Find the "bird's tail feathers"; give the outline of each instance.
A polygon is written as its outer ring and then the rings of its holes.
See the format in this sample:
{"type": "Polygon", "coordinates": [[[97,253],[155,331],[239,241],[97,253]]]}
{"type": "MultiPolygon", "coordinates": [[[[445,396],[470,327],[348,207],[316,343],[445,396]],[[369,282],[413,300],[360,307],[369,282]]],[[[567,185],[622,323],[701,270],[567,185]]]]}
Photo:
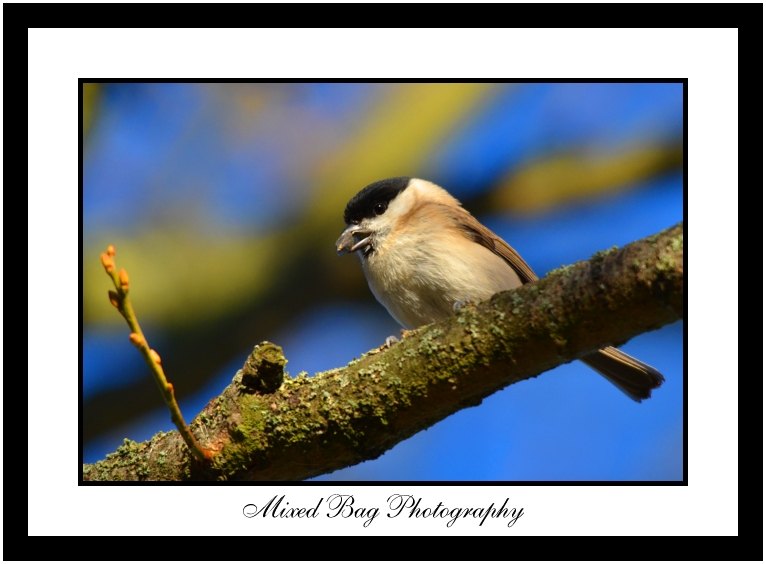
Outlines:
{"type": "Polygon", "coordinates": [[[639,402],[650,397],[652,390],[660,386],[664,381],[662,374],[652,367],[613,347],[606,347],[597,352],[586,356],[580,359],[607,379],[632,399],[639,402]]]}

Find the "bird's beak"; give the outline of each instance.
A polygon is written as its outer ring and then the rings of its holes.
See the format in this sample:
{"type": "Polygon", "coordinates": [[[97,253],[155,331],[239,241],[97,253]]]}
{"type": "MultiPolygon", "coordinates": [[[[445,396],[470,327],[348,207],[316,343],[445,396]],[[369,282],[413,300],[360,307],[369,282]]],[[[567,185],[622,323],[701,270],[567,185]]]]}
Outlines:
{"type": "Polygon", "coordinates": [[[336,249],[339,256],[348,252],[354,252],[369,244],[371,239],[371,231],[357,225],[349,225],[341,234],[336,243],[336,249]]]}

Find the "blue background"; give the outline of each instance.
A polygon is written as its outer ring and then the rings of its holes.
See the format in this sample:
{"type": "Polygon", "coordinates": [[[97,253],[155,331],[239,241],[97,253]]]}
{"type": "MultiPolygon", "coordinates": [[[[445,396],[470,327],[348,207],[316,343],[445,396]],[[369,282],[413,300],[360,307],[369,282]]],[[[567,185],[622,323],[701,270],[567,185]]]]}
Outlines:
{"type": "MultiPolygon", "coordinates": [[[[544,84],[464,85],[366,84],[92,84],[84,87],[83,294],[84,463],[101,459],[126,437],[139,441],[173,427],[140,357],[129,344],[125,325],[105,299],[109,281],[100,269],[98,254],[108,242],[117,245],[118,263],[130,271],[135,304],[151,344],[160,352],[188,420],[225,387],[254,344],[266,338],[284,347],[290,373],[319,371],[343,365],[399,330],[368,291],[355,257],[336,257],[333,244],[341,228],[344,202],[367,183],[387,176],[408,175],[431,179],[448,189],[493,230],[513,245],[539,274],[667,228],[683,219],[682,135],[683,127],[682,84],[544,84]]],[[[683,468],[683,324],[679,322],[633,339],[621,348],[658,368],[667,380],[648,402],[634,403],[581,363],[572,363],[514,385],[404,441],[379,458],[316,479],[357,480],[681,480],[683,468]]]]}

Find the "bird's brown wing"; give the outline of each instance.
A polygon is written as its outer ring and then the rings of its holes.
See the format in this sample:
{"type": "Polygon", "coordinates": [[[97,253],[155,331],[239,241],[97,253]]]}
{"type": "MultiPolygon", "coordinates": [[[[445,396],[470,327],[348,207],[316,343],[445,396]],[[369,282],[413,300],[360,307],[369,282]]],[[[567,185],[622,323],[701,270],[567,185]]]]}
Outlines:
{"type": "Polygon", "coordinates": [[[484,246],[505,260],[516,272],[524,284],[534,281],[538,279],[531,267],[526,263],[519,253],[493,232],[483,225],[466,210],[460,207],[458,220],[465,234],[472,240],[484,246]]]}

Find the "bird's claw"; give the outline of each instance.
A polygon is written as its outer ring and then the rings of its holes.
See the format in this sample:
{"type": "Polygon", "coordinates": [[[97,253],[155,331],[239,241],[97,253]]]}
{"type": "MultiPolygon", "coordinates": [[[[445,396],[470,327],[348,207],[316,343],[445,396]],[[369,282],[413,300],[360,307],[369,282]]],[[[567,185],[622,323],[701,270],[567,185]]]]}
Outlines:
{"type": "Polygon", "coordinates": [[[386,348],[390,348],[395,344],[399,342],[398,338],[392,335],[388,336],[385,340],[385,346],[386,348]]]}
{"type": "Polygon", "coordinates": [[[453,303],[453,311],[457,313],[458,312],[468,306],[475,306],[478,302],[471,300],[458,300],[453,303]]]}

